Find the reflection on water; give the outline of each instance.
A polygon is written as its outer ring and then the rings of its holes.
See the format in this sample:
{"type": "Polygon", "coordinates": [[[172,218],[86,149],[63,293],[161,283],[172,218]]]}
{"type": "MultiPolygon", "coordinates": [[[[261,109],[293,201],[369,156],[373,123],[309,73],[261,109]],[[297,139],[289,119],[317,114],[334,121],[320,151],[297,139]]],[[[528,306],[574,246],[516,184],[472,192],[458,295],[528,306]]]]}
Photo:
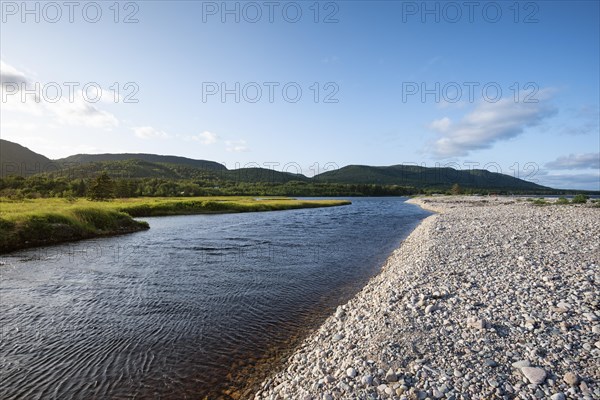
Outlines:
{"type": "Polygon", "coordinates": [[[0,290],[1,314],[0,361],[1,399],[94,398],[147,398],[174,399],[212,397],[239,397],[237,390],[249,379],[263,377],[256,366],[277,358],[313,326],[323,320],[337,304],[347,300],[376,272],[387,256],[427,213],[397,198],[353,199],[352,206],[276,212],[148,218],[151,230],[124,236],[92,240],[13,253],[2,258],[0,290]]]}

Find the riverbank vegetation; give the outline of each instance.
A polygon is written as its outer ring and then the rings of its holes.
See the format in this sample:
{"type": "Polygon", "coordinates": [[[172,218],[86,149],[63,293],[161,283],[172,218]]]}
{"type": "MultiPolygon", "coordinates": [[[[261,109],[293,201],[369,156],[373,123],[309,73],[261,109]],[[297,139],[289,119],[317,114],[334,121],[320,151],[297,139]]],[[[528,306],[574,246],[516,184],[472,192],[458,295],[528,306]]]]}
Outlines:
{"type": "Polygon", "coordinates": [[[139,217],[212,213],[246,212],[269,211],[336,206],[350,204],[344,200],[299,200],[286,198],[216,197],[182,198],[146,198],[142,197],[107,201],[92,201],[87,199],[67,198],[55,198],[14,200],[0,197],[0,254],[23,248],[65,242],[95,237],[134,232],[150,228],[146,222],[137,221],[132,217],[139,217]]]}
{"type": "Polygon", "coordinates": [[[581,204],[588,204],[588,199],[590,204],[594,207],[600,207],[600,199],[592,199],[590,200],[589,196],[582,194],[577,194],[570,200],[564,197],[560,197],[555,200],[547,199],[542,197],[538,198],[529,198],[526,200],[532,203],[532,204],[541,206],[548,205],[558,205],[581,204]]]}
{"type": "MultiPolygon", "coordinates": [[[[209,196],[276,196],[321,197],[380,196],[400,196],[442,194],[455,194],[457,189],[450,185],[436,185],[428,187],[389,184],[335,183],[315,181],[263,182],[224,181],[154,178],[112,178],[114,185],[114,198],[149,197],[186,197],[209,196]]],[[[54,178],[47,176],[37,175],[29,177],[12,176],[0,179],[0,196],[14,199],[45,198],[53,197],[68,198],[88,197],[93,195],[92,186],[95,180],[83,178],[54,178]]],[[[546,190],[522,190],[499,187],[495,188],[469,188],[460,186],[460,194],[478,194],[551,195],[572,193],[572,191],[546,190]]]]}

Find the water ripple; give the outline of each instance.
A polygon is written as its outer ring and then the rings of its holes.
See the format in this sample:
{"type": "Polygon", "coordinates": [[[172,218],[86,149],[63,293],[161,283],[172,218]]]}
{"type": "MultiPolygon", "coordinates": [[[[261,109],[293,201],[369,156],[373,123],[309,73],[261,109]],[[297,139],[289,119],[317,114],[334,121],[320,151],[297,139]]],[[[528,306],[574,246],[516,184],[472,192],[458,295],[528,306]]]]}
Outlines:
{"type": "Polygon", "coordinates": [[[235,389],[261,371],[260,364],[277,358],[304,333],[330,313],[335,306],[351,297],[378,269],[389,253],[426,213],[396,199],[357,199],[348,207],[247,214],[206,215],[149,218],[151,230],[130,235],[92,240],[13,253],[0,260],[0,297],[2,301],[0,348],[0,399],[115,399],[154,398],[167,399],[237,397],[228,390],[235,389]]]}

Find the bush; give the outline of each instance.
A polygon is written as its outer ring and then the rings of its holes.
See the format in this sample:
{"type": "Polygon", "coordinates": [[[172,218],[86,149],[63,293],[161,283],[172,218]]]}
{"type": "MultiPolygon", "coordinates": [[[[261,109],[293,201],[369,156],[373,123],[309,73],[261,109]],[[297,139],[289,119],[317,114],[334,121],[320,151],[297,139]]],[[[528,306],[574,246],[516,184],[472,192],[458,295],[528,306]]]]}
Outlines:
{"type": "Polygon", "coordinates": [[[585,204],[589,198],[587,195],[582,194],[578,194],[572,199],[572,203],[575,204],[585,204]]]}
{"type": "Polygon", "coordinates": [[[546,205],[548,204],[544,198],[540,198],[532,200],[532,203],[535,205],[546,205]]]}
{"type": "Polygon", "coordinates": [[[556,204],[562,204],[560,205],[569,204],[569,200],[567,198],[561,197],[556,201],[556,204]]]}

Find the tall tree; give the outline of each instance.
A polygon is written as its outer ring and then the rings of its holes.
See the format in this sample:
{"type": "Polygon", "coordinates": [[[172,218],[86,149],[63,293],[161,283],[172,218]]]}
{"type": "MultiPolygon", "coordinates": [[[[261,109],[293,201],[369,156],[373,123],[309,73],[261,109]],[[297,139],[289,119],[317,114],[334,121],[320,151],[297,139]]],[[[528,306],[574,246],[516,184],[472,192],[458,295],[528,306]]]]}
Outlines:
{"type": "Polygon", "coordinates": [[[115,188],[115,184],[106,172],[103,172],[93,181],[89,188],[88,192],[88,196],[90,200],[97,201],[104,201],[110,199],[114,197],[115,188]]]}

